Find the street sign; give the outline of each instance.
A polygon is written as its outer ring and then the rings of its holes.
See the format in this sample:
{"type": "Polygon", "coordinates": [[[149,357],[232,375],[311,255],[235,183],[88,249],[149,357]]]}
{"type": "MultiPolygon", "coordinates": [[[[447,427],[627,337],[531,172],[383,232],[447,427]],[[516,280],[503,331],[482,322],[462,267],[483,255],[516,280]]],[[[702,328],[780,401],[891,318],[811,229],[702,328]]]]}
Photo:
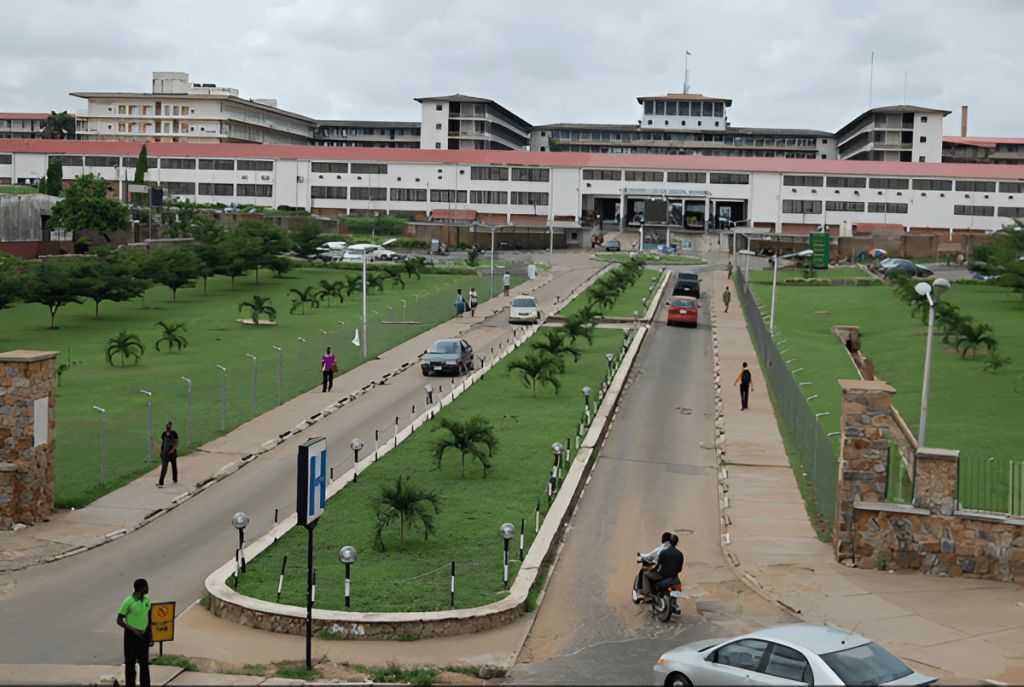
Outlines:
{"type": "Polygon", "coordinates": [[[815,269],[827,269],[829,264],[830,250],[830,235],[827,233],[813,233],[809,235],[809,245],[813,253],[811,257],[811,267],[815,269]]]}
{"type": "Polygon", "coordinates": [[[155,602],[151,604],[151,618],[152,640],[155,642],[174,641],[175,602],[155,602]]]}
{"type": "Polygon", "coordinates": [[[297,462],[297,499],[296,503],[298,524],[310,528],[314,526],[322,513],[326,502],[327,470],[327,447],[325,437],[311,439],[299,446],[297,462]]]}

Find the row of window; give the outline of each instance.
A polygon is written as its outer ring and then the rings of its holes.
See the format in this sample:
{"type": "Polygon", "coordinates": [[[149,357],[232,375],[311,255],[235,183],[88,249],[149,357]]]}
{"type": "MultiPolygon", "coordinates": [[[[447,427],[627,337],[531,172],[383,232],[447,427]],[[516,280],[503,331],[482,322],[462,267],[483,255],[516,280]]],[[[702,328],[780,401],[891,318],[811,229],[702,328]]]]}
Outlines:
{"type": "MultiPolygon", "coordinates": [[[[198,195],[209,196],[240,197],[273,197],[273,186],[269,184],[244,184],[216,183],[202,183],[198,184],[198,195]]],[[[193,182],[166,181],[158,184],[167,194],[183,196],[188,195],[195,195],[197,190],[197,184],[193,182]]]]}
{"type": "Polygon", "coordinates": [[[644,114],[652,115],[724,117],[724,102],[700,102],[648,100],[644,102],[644,114]]]}
{"type": "MultiPolygon", "coordinates": [[[[873,189],[907,190],[912,184],[913,190],[949,191],[953,189],[953,180],[943,179],[869,178],[857,177],[826,177],[824,183],[830,188],[865,188],[866,185],[873,189]]],[[[974,192],[996,192],[997,181],[957,180],[955,186],[957,191],[974,192]]],[[[822,187],[824,177],[804,175],[783,175],[783,184],[787,186],[806,187],[822,187]]],[[[1003,193],[1024,193],[1024,182],[998,182],[998,190],[1003,193]]]]}
{"type": "MultiPolygon", "coordinates": [[[[866,206],[868,213],[906,214],[909,210],[909,205],[905,203],[872,203],[829,201],[825,204],[826,211],[864,212],[866,206]]],[[[783,199],[782,212],[789,214],[820,214],[822,210],[822,201],[816,200],[805,200],[783,199]]]]}
{"type": "MultiPolygon", "coordinates": [[[[583,169],[582,174],[583,180],[605,180],[622,181],[624,175],[625,181],[664,182],[666,178],[666,172],[650,171],[626,170],[623,175],[623,170],[593,169],[583,169]]],[[[705,183],[709,180],[707,173],[701,172],[667,172],[667,182],[672,183],[705,183]]],[[[710,184],[749,184],[749,174],[710,173],[710,184]]]]}
{"type": "MultiPolygon", "coordinates": [[[[448,189],[431,189],[429,193],[431,203],[463,203],[484,204],[503,205],[508,203],[509,193],[505,191],[471,191],[448,189]]],[[[389,190],[383,188],[361,187],[311,186],[311,197],[315,199],[346,199],[350,196],[354,200],[385,200],[389,190]]],[[[404,202],[426,202],[428,190],[411,188],[390,188],[390,200],[404,202]]],[[[547,205],[549,201],[549,193],[512,192],[511,197],[511,205],[547,205]]],[[[205,185],[200,184],[200,195],[206,195],[201,188],[205,185]]]]}

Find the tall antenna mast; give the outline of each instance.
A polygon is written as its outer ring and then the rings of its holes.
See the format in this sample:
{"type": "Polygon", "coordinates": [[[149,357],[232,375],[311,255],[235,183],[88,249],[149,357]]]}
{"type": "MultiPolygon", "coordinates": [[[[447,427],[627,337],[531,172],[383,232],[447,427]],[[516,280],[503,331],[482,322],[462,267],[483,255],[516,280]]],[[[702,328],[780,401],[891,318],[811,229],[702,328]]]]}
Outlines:
{"type": "Polygon", "coordinates": [[[907,102],[908,77],[908,69],[905,68],[904,92],[903,93],[903,105],[906,106],[907,102]]]}
{"type": "Polygon", "coordinates": [[[874,56],[874,51],[872,51],[871,54],[870,70],[869,75],[869,109],[873,108],[873,78],[874,56]]]}
{"type": "Polygon", "coordinates": [[[691,54],[689,51],[686,51],[684,61],[684,88],[683,93],[688,94],[690,89],[689,78],[688,59],[691,54]]]}

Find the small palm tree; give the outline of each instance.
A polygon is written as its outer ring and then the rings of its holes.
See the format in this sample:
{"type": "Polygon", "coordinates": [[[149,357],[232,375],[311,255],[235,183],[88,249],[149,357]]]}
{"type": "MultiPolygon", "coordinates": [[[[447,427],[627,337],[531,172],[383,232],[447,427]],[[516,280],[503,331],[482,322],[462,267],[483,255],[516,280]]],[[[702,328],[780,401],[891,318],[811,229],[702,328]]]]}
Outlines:
{"type": "Polygon", "coordinates": [[[1002,367],[1011,363],[1010,359],[997,353],[992,350],[984,360],[985,364],[982,371],[995,373],[1002,367]]]}
{"type": "Polygon", "coordinates": [[[414,276],[418,279],[421,279],[421,273],[425,267],[425,258],[418,256],[406,259],[403,266],[404,266],[407,276],[411,277],[414,276]]]}
{"type": "Polygon", "coordinates": [[[362,286],[362,278],[360,274],[356,276],[347,276],[345,285],[346,295],[350,296],[354,293],[361,290],[362,286]]]}
{"type": "Polygon", "coordinates": [[[271,299],[262,297],[258,295],[254,295],[252,300],[247,302],[243,302],[239,304],[239,311],[245,308],[250,309],[251,318],[254,324],[258,324],[260,315],[266,315],[272,321],[276,319],[277,314],[276,309],[272,306],[271,299]]]}
{"type": "Polygon", "coordinates": [[[563,325],[563,329],[570,338],[571,343],[575,343],[578,338],[585,338],[591,346],[593,343],[593,332],[594,326],[593,311],[586,311],[588,312],[578,311],[567,317],[563,325]]]}
{"type": "Polygon", "coordinates": [[[374,288],[377,288],[379,292],[383,293],[384,289],[384,284],[387,277],[384,273],[379,272],[367,273],[367,290],[374,288]]]}
{"type": "Polygon", "coordinates": [[[305,305],[308,304],[313,308],[319,308],[320,303],[318,299],[319,293],[314,286],[309,286],[301,290],[293,288],[288,291],[293,294],[294,298],[289,312],[293,314],[295,310],[301,308],[302,314],[304,314],[305,305]]]}
{"type": "Polygon", "coordinates": [[[113,357],[117,355],[121,356],[121,366],[124,367],[126,359],[133,358],[136,364],[144,353],[144,347],[139,337],[135,334],[131,334],[125,331],[121,331],[118,335],[108,340],[108,346],[106,350],[106,358],[109,364],[113,367],[113,357]]]}
{"type": "Polygon", "coordinates": [[[393,286],[397,286],[405,290],[405,281],[399,268],[392,266],[385,269],[393,286]]]}
{"type": "Polygon", "coordinates": [[[425,539],[435,531],[433,517],[439,512],[440,496],[435,492],[418,488],[411,483],[408,476],[398,475],[393,486],[382,486],[379,493],[372,501],[376,514],[375,538],[374,543],[377,550],[384,551],[382,532],[397,516],[400,526],[400,546],[403,550],[405,546],[404,534],[407,521],[412,528],[417,520],[423,528],[425,539]]]}
{"type": "Polygon", "coordinates": [[[434,460],[439,470],[444,454],[450,447],[460,451],[462,463],[461,476],[465,477],[465,462],[467,454],[479,460],[483,467],[483,474],[485,478],[491,467],[490,459],[498,445],[492,424],[484,416],[476,415],[464,421],[442,419],[439,424],[433,431],[440,429],[446,430],[449,434],[438,439],[434,447],[434,460]]]}
{"type": "Polygon", "coordinates": [[[599,308],[607,308],[613,305],[621,293],[616,288],[606,282],[598,281],[591,286],[587,291],[587,296],[589,303],[599,308]]]}
{"type": "Polygon", "coordinates": [[[582,354],[581,350],[573,345],[568,339],[568,335],[564,330],[549,328],[544,329],[542,338],[532,342],[531,347],[539,351],[545,352],[561,360],[564,354],[572,355],[574,362],[578,362],[582,354]]]}
{"type": "Polygon", "coordinates": [[[161,334],[155,345],[156,350],[159,352],[161,343],[167,342],[170,352],[176,347],[180,350],[188,346],[187,339],[177,332],[182,332],[186,331],[186,327],[184,323],[175,323],[169,324],[159,320],[154,326],[162,329],[161,334]]]}
{"type": "Polygon", "coordinates": [[[319,283],[320,289],[318,295],[319,298],[330,304],[330,298],[335,297],[339,298],[339,304],[344,303],[344,295],[345,285],[343,281],[339,280],[333,281],[321,280],[319,283]]]}
{"type": "Polygon", "coordinates": [[[507,368],[509,375],[514,371],[518,371],[525,386],[531,388],[533,397],[536,397],[537,383],[551,385],[557,394],[561,388],[561,383],[557,376],[565,366],[561,361],[547,353],[534,352],[512,361],[507,368]]]}
{"type": "Polygon", "coordinates": [[[969,350],[972,354],[972,358],[976,356],[977,347],[984,345],[990,353],[995,350],[997,346],[997,342],[993,337],[988,335],[988,332],[993,331],[991,325],[984,323],[973,324],[969,322],[962,326],[959,332],[961,339],[957,342],[956,349],[961,352],[961,358],[965,358],[969,350]]]}

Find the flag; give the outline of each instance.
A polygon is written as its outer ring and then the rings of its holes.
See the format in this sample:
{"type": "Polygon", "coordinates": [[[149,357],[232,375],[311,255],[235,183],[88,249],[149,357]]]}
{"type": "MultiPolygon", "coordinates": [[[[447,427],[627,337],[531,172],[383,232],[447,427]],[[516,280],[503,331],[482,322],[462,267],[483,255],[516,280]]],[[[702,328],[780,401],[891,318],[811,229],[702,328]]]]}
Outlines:
{"type": "Polygon", "coordinates": [[[686,55],[689,56],[691,56],[691,53],[688,51],[686,51],[686,55]]]}
{"type": "Polygon", "coordinates": [[[354,346],[359,347],[361,346],[360,339],[359,330],[358,327],[355,331],[355,334],[352,343],[354,346]]]}

